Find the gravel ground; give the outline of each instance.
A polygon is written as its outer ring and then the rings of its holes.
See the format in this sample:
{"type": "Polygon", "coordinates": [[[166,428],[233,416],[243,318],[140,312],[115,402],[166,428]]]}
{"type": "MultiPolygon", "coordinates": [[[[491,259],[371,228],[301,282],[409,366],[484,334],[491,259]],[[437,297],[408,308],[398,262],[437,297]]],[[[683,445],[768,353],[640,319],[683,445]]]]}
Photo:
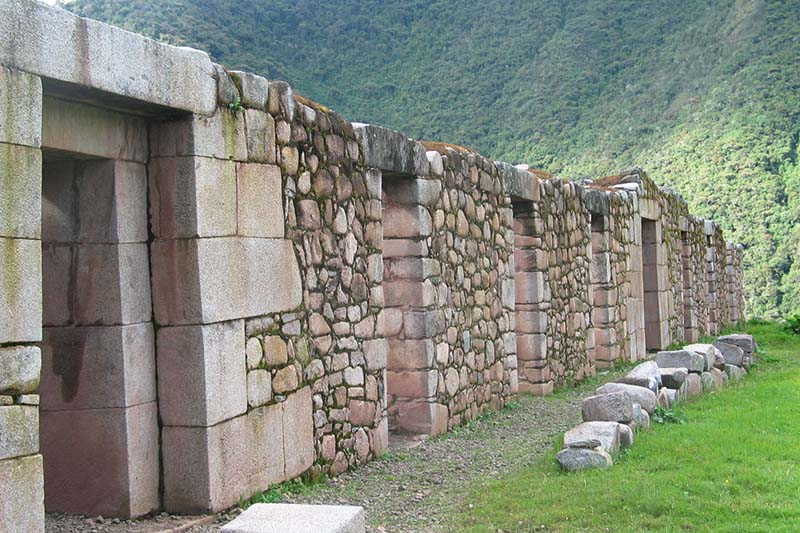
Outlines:
{"type": "MultiPolygon", "coordinates": [[[[547,398],[538,398],[522,395],[507,409],[499,413],[491,413],[446,435],[423,441],[392,441],[396,447],[383,458],[324,483],[317,484],[297,494],[285,494],[282,501],[289,503],[346,504],[364,506],[368,515],[368,532],[443,532],[451,529],[449,518],[467,509],[471,503],[464,500],[470,488],[484,479],[502,476],[535,463],[552,448],[555,436],[580,422],[580,400],[598,386],[596,382],[561,392],[547,398]]],[[[142,520],[114,523],[72,515],[48,514],[46,531],[54,533],[102,532],[106,533],[139,533],[169,532],[214,533],[241,511],[234,509],[213,517],[178,517],[162,514],[142,520]],[[212,521],[200,524],[191,521],[199,519],[212,521]]],[[[599,376],[598,382],[605,382],[613,376],[610,372],[599,376]]]]}

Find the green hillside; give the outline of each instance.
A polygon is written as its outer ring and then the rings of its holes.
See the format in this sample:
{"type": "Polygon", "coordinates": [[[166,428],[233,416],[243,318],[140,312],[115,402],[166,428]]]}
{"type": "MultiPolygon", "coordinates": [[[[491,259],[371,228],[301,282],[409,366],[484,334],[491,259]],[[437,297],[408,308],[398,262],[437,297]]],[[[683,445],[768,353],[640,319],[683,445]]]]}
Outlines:
{"type": "Polygon", "coordinates": [[[695,212],[720,222],[730,238],[746,245],[746,296],[750,315],[777,316],[800,308],[800,164],[797,159],[800,119],[800,1],[740,0],[562,0],[512,0],[483,2],[463,0],[337,0],[329,2],[302,0],[75,0],[66,6],[77,13],[110,22],[168,42],[201,48],[225,65],[288,81],[301,93],[336,109],[349,119],[386,125],[418,138],[441,140],[473,147],[486,155],[512,162],[525,162],[568,177],[607,175],[634,163],[647,167],[655,179],[682,192],[695,212]]]}

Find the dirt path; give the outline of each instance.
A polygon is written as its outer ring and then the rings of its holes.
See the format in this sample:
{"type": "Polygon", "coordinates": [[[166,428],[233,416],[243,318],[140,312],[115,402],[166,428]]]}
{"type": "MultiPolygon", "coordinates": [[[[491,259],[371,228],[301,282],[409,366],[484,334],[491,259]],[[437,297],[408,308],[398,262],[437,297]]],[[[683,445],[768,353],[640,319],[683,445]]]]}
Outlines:
{"type": "MultiPolygon", "coordinates": [[[[303,493],[285,495],[282,501],[290,503],[347,504],[364,506],[368,515],[368,532],[432,532],[448,530],[447,517],[468,508],[470,502],[464,500],[470,488],[482,480],[504,475],[534,463],[553,447],[555,436],[580,422],[580,400],[599,384],[594,382],[543,399],[522,395],[502,412],[493,412],[446,435],[419,443],[414,448],[394,450],[381,459],[334,479],[307,489],[303,493]]],[[[47,532],[76,532],[91,531],[115,533],[164,531],[184,525],[180,530],[195,533],[214,533],[237,512],[232,511],[215,518],[214,523],[189,527],[181,518],[161,516],[159,524],[147,521],[87,524],[82,517],[49,517],[47,532]]],[[[612,374],[604,374],[597,382],[611,380],[612,374]]]]}

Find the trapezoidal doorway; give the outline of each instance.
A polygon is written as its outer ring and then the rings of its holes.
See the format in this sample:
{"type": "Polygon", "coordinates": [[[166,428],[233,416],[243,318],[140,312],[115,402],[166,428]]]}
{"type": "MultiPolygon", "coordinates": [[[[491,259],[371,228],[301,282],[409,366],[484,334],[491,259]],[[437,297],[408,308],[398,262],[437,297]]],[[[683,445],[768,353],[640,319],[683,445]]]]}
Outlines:
{"type": "MultiPolygon", "coordinates": [[[[67,102],[56,119],[45,120],[44,137],[42,223],[43,321],[40,440],[44,460],[45,506],[48,511],[127,517],[145,514],[159,508],[159,456],[154,347],[148,249],[146,168],[143,161],[105,158],[64,150],[62,140],[70,137],[67,133],[86,116],[67,102]]],[[[72,130],[77,138],[82,132],[72,130]]]]}

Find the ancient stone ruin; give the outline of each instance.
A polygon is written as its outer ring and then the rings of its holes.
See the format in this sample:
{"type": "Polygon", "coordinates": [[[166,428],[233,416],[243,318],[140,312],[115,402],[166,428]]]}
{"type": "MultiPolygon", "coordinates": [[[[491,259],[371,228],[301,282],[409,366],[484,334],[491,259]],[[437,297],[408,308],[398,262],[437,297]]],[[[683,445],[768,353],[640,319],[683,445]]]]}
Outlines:
{"type": "Polygon", "coordinates": [[[725,242],[719,226],[690,214],[679,194],[659,187],[638,167],[598,181],[573,182],[487,158],[461,147],[416,141],[383,127],[352,123],[324,107],[296,95],[287,84],[215,65],[204,52],[169,46],[29,0],[0,0],[0,511],[0,531],[42,531],[45,510],[129,517],[160,509],[178,513],[221,510],[273,484],[307,472],[336,474],[382,455],[392,434],[438,435],[490,408],[499,409],[518,390],[547,395],[554,387],[681,341],[692,342],[742,318],[741,248],[725,242]]]}

